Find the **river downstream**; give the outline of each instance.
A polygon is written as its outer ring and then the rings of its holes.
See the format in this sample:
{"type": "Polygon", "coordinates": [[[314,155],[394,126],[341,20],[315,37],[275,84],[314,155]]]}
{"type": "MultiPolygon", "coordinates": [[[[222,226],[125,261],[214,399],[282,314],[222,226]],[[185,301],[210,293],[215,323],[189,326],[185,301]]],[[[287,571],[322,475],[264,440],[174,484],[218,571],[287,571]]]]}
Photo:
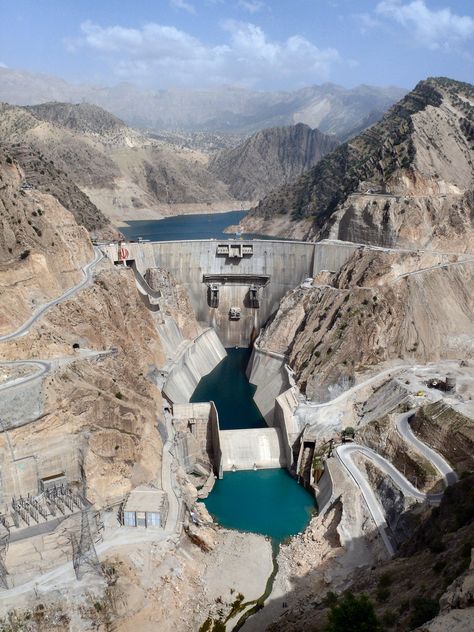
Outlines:
{"type": "MultiPolygon", "coordinates": [[[[315,506],[313,497],[289,475],[286,469],[245,470],[225,473],[223,479],[217,480],[209,497],[204,501],[208,510],[218,523],[224,527],[257,533],[271,538],[276,545],[293,535],[304,530],[314,512],[315,506]]],[[[253,400],[255,388],[248,382],[245,372],[251,353],[249,349],[232,349],[227,349],[227,357],[208,375],[202,379],[192,397],[192,401],[214,401],[218,411],[221,430],[267,427],[265,422],[253,400]]]]}

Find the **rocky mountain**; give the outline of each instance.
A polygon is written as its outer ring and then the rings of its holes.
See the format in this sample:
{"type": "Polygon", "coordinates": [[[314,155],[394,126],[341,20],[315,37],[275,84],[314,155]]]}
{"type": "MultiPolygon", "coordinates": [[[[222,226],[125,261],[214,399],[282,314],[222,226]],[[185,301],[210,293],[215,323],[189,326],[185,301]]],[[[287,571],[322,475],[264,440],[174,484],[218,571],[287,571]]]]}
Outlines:
{"type": "Polygon", "coordinates": [[[26,107],[24,108],[40,120],[49,122],[55,125],[59,125],[75,131],[84,133],[101,134],[109,132],[117,131],[126,127],[125,123],[102,108],[97,106],[86,103],[72,104],[66,103],[50,102],[26,107]]]}
{"type": "Polygon", "coordinates": [[[415,89],[389,110],[382,120],[332,152],[294,183],[277,189],[264,199],[249,215],[242,226],[243,231],[272,233],[275,229],[281,234],[320,239],[326,237],[383,245],[412,244],[426,247],[450,242],[452,246],[472,241],[472,200],[474,184],[474,89],[472,85],[443,78],[431,78],[418,84],[415,89]]]}
{"type": "Polygon", "coordinates": [[[237,147],[220,152],[211,159],[209,169],[218,178],[227,184],[231,195],[238,199],[247,200],[259,200],[280,184],[290,182],[312,167],[325,155],[337,147],[338,143],[334,136],[327,135],[302,123],[293,126],[265,129],[253,135],[237,147]]]}
{"type": "Polygon", "coordinates": [[[344,137],[374,110],[385,111],[407,91],[396,87],[376,87],[363,85],[350,89],[332,84],[308,87],[294,92],[262,92],[232,87],[198,90],[177,89],[156,91],[140,89],[125,83],[110,87],[70,84],[58,78],[0,67],[0,100],[19,105],[30,105],[51,101],[74,103],[86,101],[103,107],[133,126],[155,130],[167,130],[179,128],[183,130],[250,134],[260,129],[277,126],[292,125],[301,122],[325,132],[344,137]]]}
{"type": "Polygon", "coordinates": [[[260,344],[269,351],[286,354],[301,390],[312,399],[324,401],[354,382],[354,377],[370,367],[395,359],[423,364],[445,358],[474,358],[470,340],[474,339],[473,302],[474,272],[471,256],[465,255],[465,265],[460,256],[421,252],[395,252],[361,247],[337,273],[321,273],[311,288],[299,287],[285,296],[277,312],[262,334],[260,344]]]}
{"type": "Polygon", "coordinates": [[[232,206],[226,186],[207,170],[208,155],[202,152],[148,137],[126,125],[114,116],[99,107],[86,104],[75,105],[49,102],[38,106],[22,107],[0,104],[0,133],[3,141],[11,146],[16,158],[21,162],[28,163],[27,154],[37,154],[47,167],[33,170],[36,185],[46,169],[65,173],[82,195],[81,207],[86,205],[85,196],[100,210],[115,221],[134,218],[139,211],[142,217],[148,213],[153,217],[169,214],[171,205],[226,203],[232,206]]]}

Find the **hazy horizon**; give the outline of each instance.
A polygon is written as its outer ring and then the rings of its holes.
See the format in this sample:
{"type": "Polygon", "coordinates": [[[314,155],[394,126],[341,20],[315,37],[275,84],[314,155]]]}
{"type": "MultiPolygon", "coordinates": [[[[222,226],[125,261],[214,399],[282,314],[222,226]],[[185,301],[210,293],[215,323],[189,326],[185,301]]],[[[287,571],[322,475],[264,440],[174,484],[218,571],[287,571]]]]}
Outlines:
{"type": "Polygon", "coordinates": [[[150,5],[144,0],[138,0],[133,6],[108,0],[98,3],[88,0],[69,7],[52,0],[35,3],[30,0],[19,0],[16,4],[2,2],[2,21],[0,25],[0,66],[63,79],[69,83],[111,87],[123,83],[149,90],[229,88],[248,88],[258,91],[292,91],[329,82],[349,89],[361,85],[410,88],[427,76],[446,76],[463,81],[473,82],[474,43],[474,10],[470,0],[360,0],[357,5],[349,0],[301,0],[297,2],[253,0],[163,0],[150,5]]]}

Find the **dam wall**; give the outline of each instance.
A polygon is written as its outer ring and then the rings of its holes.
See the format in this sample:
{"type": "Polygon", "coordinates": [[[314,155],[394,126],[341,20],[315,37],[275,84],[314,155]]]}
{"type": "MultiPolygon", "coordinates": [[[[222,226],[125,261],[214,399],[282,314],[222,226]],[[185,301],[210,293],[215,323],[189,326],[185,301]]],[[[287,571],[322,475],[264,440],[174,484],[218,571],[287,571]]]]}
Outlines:
{"type": "Polygon", "coordinates": [[[264,350],[259,347],[257,338],[254,345],[250,361],[247,370],[247,376],[250,383],[257,386],[254,396],[254,400],[260,412],[269,426],[274,426],[274,408],[276,398],[287,389],[289,388],[288,374],[285,367],[286,359],[284,355],[264,350]]]}
{"type": "Polygon", "coordinates": [[[300,434],[299,426],[294,414],[299,402],[296,395],[296,387],[292,386],[278,396],[275,401],[274,416],[274,426],[279,428],[282,436],[282,445],[285,452],[285,457],[288,469],[294,469],[295,463],[293,447],[297,440],[300,434]]]}
{"type": "Polygon", "coordinates": [[[194,339],[183,344],[176,358],[165,367],[168,373],[163,388],[163,392],[172,403],[188,403],[192,395],[202,377],[211,372],[215,367],[227,354],[214,329],[208,328],[194,339]]]}
{"type": "Polygon", "coordinates": [[[248,346],[271,315],[277,310],[281,298],[305,279],[313,276],[322,270],[338,270],[360,245],[335,241],[309,242],[269,240],[197,240],[169,242],[124,242],[118,248],[117,244],[101,245],[104,253],[114,262],[124,262],[133,268],[141,287],[145,289],[141,280],[148,268],[163,268],[169,271],[187,290],[198,320],[203,325],[215,328],[224,346],[248,346]],[[232,307],[240,308],[240,319],[231,320],[229,314],[232,307]],[[211,293],[211,285],[218,289],[213,302],[211,293]],[[251,287],[255,293],[251,295],[251,287]]]}
{"type": "Polygon", "coordinates": [[[285,452],[283,448],[280,430],[276,428],[259,428],[255,429],[230,430],[220,431],[220,444],[222,452],[222,471],[243,470],[280,468],[286,466],[285,452]]]}

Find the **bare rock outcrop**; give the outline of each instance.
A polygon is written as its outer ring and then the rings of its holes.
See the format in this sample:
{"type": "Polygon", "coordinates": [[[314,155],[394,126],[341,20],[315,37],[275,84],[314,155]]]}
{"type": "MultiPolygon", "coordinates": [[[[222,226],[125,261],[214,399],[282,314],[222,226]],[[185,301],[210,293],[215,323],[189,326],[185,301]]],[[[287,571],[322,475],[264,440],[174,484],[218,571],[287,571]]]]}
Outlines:
{"type": "Polygon", "coordinates": [[[325,155],[337,147],[338,143],[336,138],[322,133],[317,129],[312,129],[306,125],[300,123],[294,126],[265,129],[256,133],[237,147],[220,152],[210,161],[209,170],[229,186],[229,191],[238,200],[259,200],[277,186],[290,182],[315,165],[325,155]]]}
{"type": "Polygon", "coordinates": [[[447,248],[463,244],[465,248],[472,247],[473,222],[472,193],[474,186],[474,147],[473,143],[474,89],[472,85],[443,78],[433,78],[419,83],[414,90],[389,110],[381,121],[332,152],[294,183],[278,188],[261,201],[241,223],[243,232],[264,232],[286,236],[304,233],[307,239],[330,237],[382,245],[411,245],[447,248]],[[271,227],[276,218],[278,227],[271,227]]]}
{"type": "Polygon", "coordinates": [[[268,350],[287,354],[300,387],[309,397],[323,400],[352,381],[355,375],[384,361],[397,358],[411,362],[427,362],[443,358],[471,357],[473,353],[474,324],[471,316],[473,308],[474,266],[470,258],[464,263],[451,257],[426,254],[388,252],[368,250],[361,248],[341,269],[330,284],[314,285],[310,288],[300,286],[285,296],[276,315],[261,337],[261,345],[268,350]]]}

